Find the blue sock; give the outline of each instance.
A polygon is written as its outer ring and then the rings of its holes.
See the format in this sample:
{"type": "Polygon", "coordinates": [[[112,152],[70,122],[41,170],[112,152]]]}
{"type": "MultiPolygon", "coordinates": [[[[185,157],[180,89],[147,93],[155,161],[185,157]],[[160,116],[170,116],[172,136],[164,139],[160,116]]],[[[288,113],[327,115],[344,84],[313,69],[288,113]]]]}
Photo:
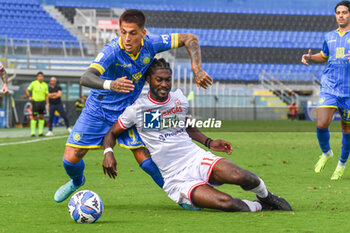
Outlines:
{"type": "Polygon", "coordinates": [[[162,188],[164,184],[164,180],[158,168],[155,164],[151,158],[148,158],[139,164],[139,165],[145,172],[149,174],[158,186],[162,188]]]}
{"type": "Polygon", "coordinates": [[[69,177],[73,180],[73,184],[76,186],[80,186],[83,182],[83,178],[84,178],[83,172],[85,167],[84,161],[82,159],[80,162],[76,163],[72,163],[68,161],[63,157],[63,165],[69,177]]]}
{"type": "Polygon", "coordinates": [[[330,136],[328,128],[324,128],[324,129],[317,128],[317,136],[319,143],[321,149],[323,153],[329,152],[330,148],[329,142],[330,136]]]}
{"type": "Polygon", "coordinates": [[[344,164],[346,163],[349,156],[350,150],[350,132],[349,134],[345,134],[343,131],[342,136],[342,144],[341,153],[340,162],[344,163],[344,164]]]}

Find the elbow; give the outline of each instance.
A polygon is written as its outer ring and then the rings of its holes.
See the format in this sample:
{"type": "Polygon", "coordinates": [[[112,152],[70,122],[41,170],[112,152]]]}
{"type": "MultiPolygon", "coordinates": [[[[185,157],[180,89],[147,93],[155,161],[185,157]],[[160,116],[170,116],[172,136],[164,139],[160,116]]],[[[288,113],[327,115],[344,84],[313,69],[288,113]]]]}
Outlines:
{"type": "Polygon", "coordinates": [[[192,39],[191,37],[192,40],[197,40],[198,42],[198,36],[197,36],[193,34],[191,34],[192,36],[191,35],[192,39]]]}
{"type": "Polygon", "coordinates": [[[188,44],[193,41],[198,41],[198,36],[195,35],[191,33],[188,33],[187,35],[187,39],[186,44],[188,44]]]}
{"type": "Polygon", "coordinates": [[[80,85],[86,86],[84,85],[86,85],[87,76],[87,72],[85,72],[80,78],[80,85]]]}

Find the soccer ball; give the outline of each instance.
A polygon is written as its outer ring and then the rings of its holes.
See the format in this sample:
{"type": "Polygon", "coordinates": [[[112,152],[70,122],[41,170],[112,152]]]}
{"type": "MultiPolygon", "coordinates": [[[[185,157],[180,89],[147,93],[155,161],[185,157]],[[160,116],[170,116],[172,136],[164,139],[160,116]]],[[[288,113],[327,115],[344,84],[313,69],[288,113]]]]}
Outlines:
{"type": "Polygon", "coordinates": [[[103,203],[101,199],[95,192],[87,190],[83,190],[76,193],[72,196],[68,204],[68,207],[69,213],[71,217],[75,222],[80,223],[93,223],[97,221],[101,216],[103,211],[103,203]]]}

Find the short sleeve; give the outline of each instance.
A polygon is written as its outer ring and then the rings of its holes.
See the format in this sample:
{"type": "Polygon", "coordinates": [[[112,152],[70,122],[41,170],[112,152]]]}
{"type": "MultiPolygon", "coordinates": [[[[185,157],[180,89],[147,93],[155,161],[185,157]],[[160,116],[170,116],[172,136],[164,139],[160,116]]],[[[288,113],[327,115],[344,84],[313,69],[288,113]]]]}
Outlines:
{"type": "Polygon", "coordinates": [[[101,75],[108,69],[110,65],[115,64],[115,51],[114,51],[116,47],[107,44],[100,52],[96,57],[89,67],[90,68],[94,68],[99,71],[99,72],[101,75]]]}
{"type": "Polygon", "coordinates": [[[167,50],[178,48],[178,38],[179,34],[177,33],[170,33],[172,34],[155,35],[149,36],[151,43],[156,54],[167,50]]]}
{"type": "Polygon", "coordinates": [[[33,87],[33,82],[31,82],[27,89],[27,90],[32,91],[33,87]]]}
{"type": "Polygon", "coordinates": [[[187,98],[183,93],[181,89],[177,89],[175,92],[180,98],[183,105],[187,108],[189,105],[187,98]]]}
{"type": "Polygon", "coordinates": [[[322,49],[320,53],[321,53],[322,57],[328,59],[329,55],[329,50],[326,37],[325,38],[322,49]]]}
{"type": "Polygon", "coordinates": [[[135,104],[126,108],[124,112],[119,116],[118,120],[118,124],[120,127],[121,128],[125,130],[126,129],[130,128],[134,125],[136,124],[136,104],[135,104]]]}

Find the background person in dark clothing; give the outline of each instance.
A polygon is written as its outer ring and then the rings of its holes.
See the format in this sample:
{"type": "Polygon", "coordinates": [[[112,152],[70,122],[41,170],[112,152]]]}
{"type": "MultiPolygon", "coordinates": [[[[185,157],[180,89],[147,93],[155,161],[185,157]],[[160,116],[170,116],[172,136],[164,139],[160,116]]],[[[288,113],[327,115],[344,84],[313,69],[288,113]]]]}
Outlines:
{"type": "Polygon", "coordinates": [[[55,77],[51,77],[50,81],[49,92],[48,96],[47,97],[49,100],[49,130],[46,136],[53,136],[53,131],[52,133],[53,126],[53,122],[54,112],[57,110],[62,118],[64,119],[68,132],[71,132],[71,128],[69,126],[69,122],[65,111],[61,100],[62,93],[62,89],[58,84],[57,86],[57,81],[55,77]]]}

